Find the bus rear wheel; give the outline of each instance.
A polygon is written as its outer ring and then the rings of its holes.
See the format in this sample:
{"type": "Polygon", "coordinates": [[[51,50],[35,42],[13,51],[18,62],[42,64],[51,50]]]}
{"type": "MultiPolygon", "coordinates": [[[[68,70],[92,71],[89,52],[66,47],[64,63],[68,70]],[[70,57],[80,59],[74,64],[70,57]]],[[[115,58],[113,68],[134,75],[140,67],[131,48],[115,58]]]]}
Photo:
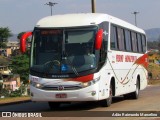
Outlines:
{"type": "Polygon", "coordinates": [[[60,106],[61,103],[57,102],[48,102],[48,104],[51,110],[57,110],[60,106]]]}
{"type": "Polygon", "coordinates": [[[140,85],[139,80],[137,80],[136,85],[136,90],[134,92],[123,95],[124,97],[124,99],[138,99],[139,97],[140,85]]]}
{"type": "Polygon", "coordinates": [[[109,107],[112,103],[112,98],[113,94],[112,87],[110,84],[109,97],[110,98],[105,99],[100,101],[101,106],[104,107],[109,107]]]}
{"type": "Polygon", "coordinates": [[[137,80],[136,84],[136,88],[135,92],[131,93],[131,98],[134,99],[138,99],[139,98],[139,94],[140,88],[139,80],[137,80]]]}

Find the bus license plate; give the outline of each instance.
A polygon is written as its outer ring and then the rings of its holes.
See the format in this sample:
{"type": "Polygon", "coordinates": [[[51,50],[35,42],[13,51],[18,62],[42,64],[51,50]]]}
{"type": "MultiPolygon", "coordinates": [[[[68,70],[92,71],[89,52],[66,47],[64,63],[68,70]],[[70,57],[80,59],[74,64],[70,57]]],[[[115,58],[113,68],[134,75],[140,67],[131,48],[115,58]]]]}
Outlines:
{"type": "Polygon", "coordinates": [[[56,94],[56,98],[67,98],[67,94],[63,93],[64,94],[56,94]]]}

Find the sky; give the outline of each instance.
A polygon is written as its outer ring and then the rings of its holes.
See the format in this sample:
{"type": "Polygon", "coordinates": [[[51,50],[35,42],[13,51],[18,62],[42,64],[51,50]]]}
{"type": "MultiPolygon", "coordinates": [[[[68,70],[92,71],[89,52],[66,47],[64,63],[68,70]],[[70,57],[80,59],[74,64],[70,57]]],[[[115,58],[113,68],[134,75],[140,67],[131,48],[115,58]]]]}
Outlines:
{"type": "MultiPolygon", "coordinates": [[[[59,3],[53,7],[53,15],[61,14],[74,13],[86,13],[91,12],[91,0],[0,0],[0,27],[8,27],[14,35],[24,31],[33,30],[36,23],[42,18],[48,16],[51,14],[49,5],[44,5],[49,2],[49,1],[59,3]]],[[[132,13],[135,11],[139,12],[139,14],[137,14],[137,26],[145,30],[147,29],[156,28],[160,28],[160,0],[96,0],[96,12],[99,13],[105,13],[117,17],[130,23],[133,24],[135,23],[135,17],[132,13]]]]}

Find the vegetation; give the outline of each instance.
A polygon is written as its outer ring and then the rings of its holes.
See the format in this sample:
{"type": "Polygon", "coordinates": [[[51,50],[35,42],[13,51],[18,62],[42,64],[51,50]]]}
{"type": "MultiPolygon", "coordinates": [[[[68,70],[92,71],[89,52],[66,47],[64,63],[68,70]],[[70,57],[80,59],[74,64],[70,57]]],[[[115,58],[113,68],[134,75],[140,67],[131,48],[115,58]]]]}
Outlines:
{"type": "Polygon", "coordinates": [[[149,40],[147,44],[148,50],[153,49],[155,49],[159,50],[160,48],[160,42],[159,41],[155,41],[151,42],[149,40]]]}
{"type": "MultiPolygon", "coordinates": [[[[20,78],[23,83],[20,88],[14,91],[12,91],[8,88],[3,88],[3,83],[0,83],[0,96],[5,96],[5,98],[8,97],[19,97],[17,96],[21,97],[24,92],[26,88],[26,85],[24,84],[28,84],[29,68],[29,55],[28,57],[27,53],[23,55],[21,54],[20,54],[19,50],[15,50],[17,51],[14,51],[10,58],[4,57],[5,56],[0,56],[0,66],[10,66],[11,68],[12,73],[15,74],[19,74],[20,76],[20,78]]],[[[11,32],[8,27],[4,28],[0,27],[0,47],[2,48],[6,48],[6,44],[8,39],[11,35],[11,32]]],[[[18,38],[20,39],[20,38],[24,32],[23,32],[19,34],[18,38]]]]}
{"type": "Polygon", "coordinates": [[[12,62],[11,66],[12,70],[12,73],[17,74],[19,74],[21,79],[23,82],[23,84],[28,84],[29,69],[29,56],[26,54],[20,55],[22,54],[15,56],[12,58],[12,62]]]}
{"type": "Polygon", "coordinates": [[[18,34],[17,39],[19,39],[20,41],[20,39],[25,32],[22,32],[18,34]]]}
{"type": "Polygon", "coordinates": [[[5,89],[2,88],[0,92],[0,96],[10,97],[10,93],[9,90],[5,89]]]}
{"type": "Polygon", "coordinates": [[[8,66],[10,62],[8,59],[3,56],[0,56],[0,66],[8,66]]]}
{"type": "Polygon", "coordinates": [[[151,72],[152,74],[152,79],[160,79],[160,66],[159,65],[154,63],[150,63],[148,67],[148,72],[151,72]]]}
{"type": "Polygon", "coordinates": [[[151,49],[156,49],[160,51],[160,35],[159,38],[155,41],[151,42],[153,41],[148,41],[147,46],[149,51],[151,49]]]}
{"type": "Polygon", "coordinates": [[[16,91],[12,91],[10,94],[10,97],[18,97],[22,96],[22,92],[21,94],[20,90],[14,90],[16,91]]]}
{"type": "Polygon", "coordinates": [[[9,37],[12,36],[11,32],[7,26],[6,28],[0,27],[0,48],[6,48],[6,43],[9,37]]]}
{"type": "MultiPolygon", "coordinates": [[[[18,34],[17,39],[19,39],[20,40],[22,36],[25,32],[22,32],[18,34]]],[[[29,38],[27,38],[27,42],[31,42],[31,39],[29,38]]]]}
{"type": "Polygon", "coordinates": [[[160,79],[160,62],[159,64],[160,60],[160,52],[156,51],[153,51],[149,52],[149,62],[148,71],[151,76],[150,75],[151,79],[160,79]]]}
{"type": "Polygon", "coordinates": [[[0,83],[0,92],[2,89],[3,83],[0,83]]]}

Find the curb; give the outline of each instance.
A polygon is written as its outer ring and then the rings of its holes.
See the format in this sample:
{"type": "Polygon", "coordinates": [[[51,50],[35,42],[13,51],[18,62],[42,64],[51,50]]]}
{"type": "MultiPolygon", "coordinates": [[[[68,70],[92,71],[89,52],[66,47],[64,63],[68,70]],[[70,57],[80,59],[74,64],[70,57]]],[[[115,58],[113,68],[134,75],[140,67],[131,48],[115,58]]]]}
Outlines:
{"type": "Polygon", "coordinates": [[[31,102],[31,100],[25,100],[21,101],[18,101],[6,103],[0,103],[0,106],[4,106],[17,104],[26,103],[31,102]]]}

